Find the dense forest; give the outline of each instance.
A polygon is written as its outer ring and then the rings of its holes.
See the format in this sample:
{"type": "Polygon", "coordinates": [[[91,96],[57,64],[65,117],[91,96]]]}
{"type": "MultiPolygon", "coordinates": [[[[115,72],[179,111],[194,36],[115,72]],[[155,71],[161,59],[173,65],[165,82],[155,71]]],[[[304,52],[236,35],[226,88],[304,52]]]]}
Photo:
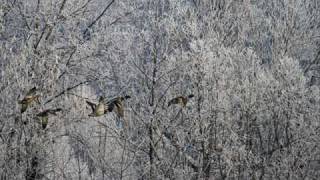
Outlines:
{"type": "Polygon", "coordinates": [[[196,179],[215,180],[229,179],[248,180],[279,179],[313,180],[320,179],[320,0],[0,0],[0,127],[0,180],[66,179],[91,180],[121,179],[125,180],[196,179]]]}

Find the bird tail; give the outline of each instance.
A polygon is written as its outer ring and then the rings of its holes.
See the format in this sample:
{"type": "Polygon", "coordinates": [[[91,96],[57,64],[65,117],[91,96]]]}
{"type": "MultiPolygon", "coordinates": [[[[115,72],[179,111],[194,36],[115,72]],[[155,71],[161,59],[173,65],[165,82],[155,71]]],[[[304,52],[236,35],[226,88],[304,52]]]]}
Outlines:
{"type": "Polygon", "coordinates": [[[90,117],[94,117],[94,114],[92,113],[87,115],[90,117]]]}
{"type": "Polygon", "coordinates": [[[35,99],[38,104],[41,104],[39,99],[40,97],[40,95],[36,95],[38,96],[35,96],[35,99]]]}

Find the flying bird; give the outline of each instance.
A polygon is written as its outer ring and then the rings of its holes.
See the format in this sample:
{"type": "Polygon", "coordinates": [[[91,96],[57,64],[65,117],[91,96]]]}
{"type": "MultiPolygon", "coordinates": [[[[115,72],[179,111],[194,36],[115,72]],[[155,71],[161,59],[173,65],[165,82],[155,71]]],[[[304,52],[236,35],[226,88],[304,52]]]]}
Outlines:
{"type": "Polygon", "coordinates": [[[87,104],[91,107],[92,111],[92,113],[87,116],[94,117],[98,117],[103,115],[108,112],[108,108],[107,110],[104,103],[104,97],[101,96],[99,99],[99,100],[98,104],[93,103],[89,101],[86,101],[87,104]]]}
{"type": "Polygon", "coordinates": [[[45,129],[46,128],[48,123],[49,115],[57,115],[56,112],[59,112],[63,110],[60,108],[56,108],[58,109],[47,109],[41,112],[36,115],[37,116],[40,118],[40,122],[42,126],[42,129],[45,129]]]}
{"type": "Polygon", "coordinates": [[[189,100],[190,99],[194,97],[194,96],[195,95],[191,94],[187,96],[179,96],[172,99],[168,102],[168,107],[172,105],[173,104],[179,104],[183,107],[185,107],[187,103],[189,100]]]}
{"type": "Polygon", "coordinates": [[[114,111],[118,116],[123,118],[124,116],[124,111],[123,100],[124,102],[127,98],[128,99],[132,97],[127,95],[126,96],[122,97],[124,96],[117,97],[111,100],[107,103],[108,107],[108,111],[110,112],[114,111]]]}
{"type": "Polygon", "coordinates": [[[21,113],[24,113],[31,104],[35,101],[38,101],[36,102],[40,103],[39,98],[41,96],[37,95],[36,96],[36,91],[37,91],[36,87],[32,87],[34,88],[30,89],[26,95],[22,100],[18,101],[19,104],[21,104],[21,113]]]}

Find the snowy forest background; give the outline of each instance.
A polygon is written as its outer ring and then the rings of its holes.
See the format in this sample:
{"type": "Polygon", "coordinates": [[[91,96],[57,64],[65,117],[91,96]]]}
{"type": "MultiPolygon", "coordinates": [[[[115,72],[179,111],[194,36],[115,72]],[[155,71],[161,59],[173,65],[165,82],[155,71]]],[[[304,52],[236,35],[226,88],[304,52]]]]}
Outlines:
{"type": "Polygon", "coordinates": [[[320,72],[320,1],[315,0],[27,0],[0,0],[0,107],[0,179],[142,179],[308,179],[320,179],[320,98],[319,94],[320,72]],[[110,99],[122,95],[129,95],[133,97],[125,102],[125,118],[119,120],[115,113],[109,113],[101,117],[87,117],[91,111],[85,100],[97,102],[100,95],[110,99]],[[40,104],[35,103],[22,115],[18,102],[34,86],[39,87],[40,104]],[[50,117],[48,127],[42,131],[36,114],[47,108],[63,108],[62,112],[50,117]],[[192,94],[196,96],[188,102],[186,109],[176,106],[167,107],[168,101],[175,96],[192,94]],[[125,122],[129,125],[125,128],[118,121],[125,122]]]}

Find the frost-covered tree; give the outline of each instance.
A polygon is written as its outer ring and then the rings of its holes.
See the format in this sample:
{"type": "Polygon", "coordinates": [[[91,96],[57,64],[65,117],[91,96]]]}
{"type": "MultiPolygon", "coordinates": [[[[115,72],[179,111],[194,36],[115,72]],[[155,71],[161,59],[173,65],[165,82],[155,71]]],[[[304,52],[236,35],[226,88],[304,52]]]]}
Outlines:
{"type": "Polygon", "coordinates": [[[18,0],[12,1],[0,0],[0,66],[1,70],[0,97],[1,106],[0,119],[0,174],[1,179],[234,179],[319,179],[319,88],[317,84],[318,73],[319,27],[319,3],[311,0],[252,1],[164,0],[155,1],[149,0],[79,0],[28,1],[18,0]],[[118,117],[116,110],[99,117],[89,117],[91,110],[86,101],[98,103],[100,96],[105,97],[106,106],[112,99],[127,95],[132,97],[123,101],[124,117],[118,117]],[[33,86],[37,89],[35,94],[39,99],[29,103],[25,112],[21,113],[22,101],[33,86]],[[169,103],[174,97],[193,95],[185,106],[169,103]]]}

